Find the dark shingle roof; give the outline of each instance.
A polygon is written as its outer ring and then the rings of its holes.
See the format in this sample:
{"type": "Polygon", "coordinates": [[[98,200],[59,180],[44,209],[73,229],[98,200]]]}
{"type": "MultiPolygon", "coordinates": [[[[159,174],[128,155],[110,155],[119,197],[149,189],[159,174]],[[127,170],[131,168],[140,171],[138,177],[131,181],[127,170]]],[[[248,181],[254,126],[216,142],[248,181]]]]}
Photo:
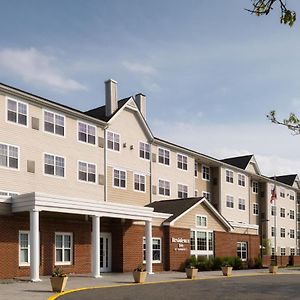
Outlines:
{"type": "Polygon", "coordinates": [[[112,115],[107,117],[105,113],[105,105],[103,106],[92,109],[85,112],[84,113],[90,116],[101,120],[106,122],[112,118],[126,103],[131,97],[127,97],[118,101],[118,108],[112,115]]]}
{"type": "Polygon", "coordinates": [[[268,177],[279,182],[286,184],[290,186],[294,186],[293,185],[297,176],[297,174],[289,174],[291,175],[287,175],[268,177]]]}
{"type": "Polygon", "coordinates": [[[236,157],[228,158],[220,160],[220,161],[231,165],[245,170],[250,161],[253,156],[254,155],[244,155],[246,156],[242,156],[236,157]]]}
{"type": "Polygon", "coordinates": [[[204,198],[202,197],[196,197],[198,198],[192,197],[194,198],[190,198],[180,199],[171,200],[155,201],[145,206],[154,208],[154,212],[167,213],[172,214],[172,216],[168,218],[165,222],[170,222],[175,219],[179,216],[198,202],[204,198]]]}

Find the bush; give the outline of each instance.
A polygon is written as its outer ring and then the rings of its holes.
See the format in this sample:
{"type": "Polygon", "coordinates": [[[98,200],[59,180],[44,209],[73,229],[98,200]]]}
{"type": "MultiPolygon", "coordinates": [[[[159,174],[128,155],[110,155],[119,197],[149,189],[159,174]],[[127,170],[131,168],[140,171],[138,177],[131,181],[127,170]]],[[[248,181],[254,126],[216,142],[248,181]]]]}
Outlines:
{"type": "Polygon", "coordinates": [[[213,265],[212,269],[215,270],[220,270],[223,263],[223,259],[220,257],[214,257],[213,260],[213,265]]]}
{"type": "Polygon", "coordinates": [[[257,268],[262,268],[262,258],[260,257],[256,258],[254,260],[254,267],[257,268]]]}
{"type": "Polygon", "coordinates": [[[198,266],[198,262],[196,256],[192,255],[194,256],[192,256],[187,260],[186,267],[192,267],[197,268],[198,266]]]}
{"type": "Polygon", "coordinates": [[[238,257],[234,257],[232,258],[233,262],[233,268],[234,270],[238,270],[242,268],[242,260],[238,257]]]}

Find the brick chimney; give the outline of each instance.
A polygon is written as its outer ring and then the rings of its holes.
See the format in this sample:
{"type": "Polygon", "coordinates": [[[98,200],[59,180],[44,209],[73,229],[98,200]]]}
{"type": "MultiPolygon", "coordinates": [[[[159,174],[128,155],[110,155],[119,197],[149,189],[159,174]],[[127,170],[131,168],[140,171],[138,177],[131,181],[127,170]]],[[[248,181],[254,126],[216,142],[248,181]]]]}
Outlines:
{"type": "Polygon", "coordinates": [[[144,94],[140,93],[136,95],[135,96],[135,102],[144,118],[146,119],[146,96],[144,94]]]}
{"type": "Polygon", "coordinates": [[[105,108],[105,113],[107,117],[112,115],[117,109],[118,108],[117,99],[117,81],[113,80],[114,79],[110,79],[106,81],[105,82],[105,99],[106,103],[105,108]]]}

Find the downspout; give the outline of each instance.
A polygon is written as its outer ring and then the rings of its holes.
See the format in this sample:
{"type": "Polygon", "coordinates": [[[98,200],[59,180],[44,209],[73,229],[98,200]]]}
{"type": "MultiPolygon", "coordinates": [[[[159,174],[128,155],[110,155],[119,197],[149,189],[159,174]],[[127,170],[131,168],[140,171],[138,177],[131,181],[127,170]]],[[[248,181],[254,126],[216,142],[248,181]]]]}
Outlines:
{"type": "Polygon", "coordinates": [[[150,172],[150,177],[149,175],[150,181],[149,179],[150,183],[150,203],[152,203],[152,154],[153,138],[150,142],[150,166],[149,164],[150,172]]]}
{"type": "Polygon", "coordinates": [[[107,131],[107,125],[104,129],[104,201],[107,202],[107,181],[108,183],[107,176],[107,144],[106,139],[107,141],[106,137],[107,133],[106,129],[107,131]]]}

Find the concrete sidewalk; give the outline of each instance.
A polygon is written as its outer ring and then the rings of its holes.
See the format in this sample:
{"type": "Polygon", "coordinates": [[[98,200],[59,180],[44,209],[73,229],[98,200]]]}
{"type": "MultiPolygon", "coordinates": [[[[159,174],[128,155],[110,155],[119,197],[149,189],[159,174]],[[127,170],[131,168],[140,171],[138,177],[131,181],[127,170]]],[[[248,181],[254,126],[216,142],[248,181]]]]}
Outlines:
{"type": "MultiPolygon", "coordinates": [[[[27,300],[45,300],[54,294],[51,290],[51,286],[49,277],[42,277],[42,282],[33,283],[27,280],[4,280],[0,281],[0,299],[20,300],[18,299],[27,300]]],[[[133,283],[132,273],[107,273],[102,275],[102,278],[95,279],[87,275],[74,275],[69,277],[67,285],[67,290],[77,289],[78,288],[102,286],[110,286],[128,284],[133,283]]],[[[185,272],[160,272],[147,276],[147,282],[159,282],[185,279],[186,277],[185,272]]],[[[233,276],[268,275],[268,269],[252,269],[250,270],[243,270],[233,271],[233,276]]],[[[208,272],[198,272],[198,278],[208,279],[213,278],[223,278],[221,271],[210,271],[208,272]]],[[[285,268],[283,269],[279,269],[279,274],[300,274],[300,268],[285,268]]]]}

